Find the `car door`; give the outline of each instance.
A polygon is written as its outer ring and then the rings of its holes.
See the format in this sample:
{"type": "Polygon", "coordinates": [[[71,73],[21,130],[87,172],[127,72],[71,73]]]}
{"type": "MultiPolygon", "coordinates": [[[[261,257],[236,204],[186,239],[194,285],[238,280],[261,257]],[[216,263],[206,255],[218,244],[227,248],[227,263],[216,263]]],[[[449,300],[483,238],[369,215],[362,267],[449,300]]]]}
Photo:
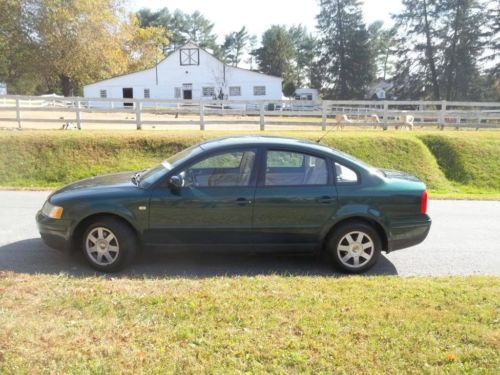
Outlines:
{"type": "Polygon", "coordinates": [[[240,245],[251,244],[251,223],[256,181],[256,168],[257,150],[249,148],[225,151],[203,157],[192,164],[171,173],[182,179],[184,185],[177,191],[161,186],[153,189],[150,204],[150,223],[145,242],[149,244],[162,245],[205,245],[209,244],[228,245],[240,245]]]}
{"type": "Polygon", "coordinates": [[[262,160],[262,166],[258,184],[255,195],[254,216],[253,225],[256,244],[282,248],[286,250],[292,250],[292,244],[299,245],[298,248],[305,249],[309,244],[312,248],[318,243],[322,228],[335,213],[337,205],[337,193],[333,181],[330,162],[328,158],[304,152],[284,149],[267,149],[262,160]]]}

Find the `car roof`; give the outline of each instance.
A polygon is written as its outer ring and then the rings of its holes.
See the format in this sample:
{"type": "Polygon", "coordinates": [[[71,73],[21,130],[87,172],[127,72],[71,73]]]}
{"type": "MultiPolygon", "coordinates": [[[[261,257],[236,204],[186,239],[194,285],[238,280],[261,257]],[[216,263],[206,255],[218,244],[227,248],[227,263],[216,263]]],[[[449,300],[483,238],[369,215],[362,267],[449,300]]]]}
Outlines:
{"type": "Polygon", "coordinates": [[[250,135],[246,136],[234,136],[218,138],[206,141],[199,145],[202,149],[207,150],[218,148],[236,146],[263,146],[261,145],[270,146],[293,146],[315,150],[330,153],[335,153],[336,150],[324,145],[306,140],[292,138],[271,136],[261,136],[250,135]]]}

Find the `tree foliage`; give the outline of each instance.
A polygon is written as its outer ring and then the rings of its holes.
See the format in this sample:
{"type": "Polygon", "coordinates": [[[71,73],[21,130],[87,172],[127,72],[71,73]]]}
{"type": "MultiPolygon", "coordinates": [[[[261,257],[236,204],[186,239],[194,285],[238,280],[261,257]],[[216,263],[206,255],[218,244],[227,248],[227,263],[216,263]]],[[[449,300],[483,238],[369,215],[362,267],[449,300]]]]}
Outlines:
{"type": "Polygon", "coordinates": [[[373,62],[372,53],[369,43],[369,35],[363,22],[360,1],[356,0],[322,0],[320,4],[320,13],[318,17],[318,28],[320,36],[320,45],[321,63],[324,67],[324,80],[327,84],[327,96],[339,99],[348,99],[363,98],[365,88],[375,77],[375,66],[373,62]]]}
{"type": "Polygon", "coordinates": [[[279,25],[274,25],[265,31],[262,37],[261,47],[254,52],[260,70],[264,73],[287,79],[293,74],[293,61],[295,57],[295,50],[292,38],[287,28],[279,25]]]}
{"type": "Polygon", "coordinates": [[[385,79],[393,76],[395,72],[395,35],[396,31],[394,28],[388,29],[384,28],[384,25],[382,21],[376,21],[368,26],[369,42],[376,69],[376,76],[385,79]]]}
{"type": "Polygon", "coordinates": [[[8,72],[7,81],[16,81],[23,77],[38,83],[39,87],[24,88],[17,86],[21,92],[32,91],[54,91],[69,95],[76,94],[82,85],[135,69],[140,69],[153,65],[158,57],[158,44],[166,44],[164,29],[152,28],[140,29],[137,20],[133,17],[127,18],[119,0],[2,0],[0,13],[1,35],[0,43],[7,42],[6,55],[8,61],[3,63],[8,72]]]}
{"type": "Polygon", "coordinates": [[[173,13],[167,8],[163,8],[157,11],[153,11],[150,9],[146,8],[140,10],[137,14],[141,27],[148,27],[152,26],[161,27],[171,32],[170,39],[169,50],[177,48],[183,45],[189,41],[196,43],[202,48],[210,49],[215,52],[218,53],[217,36],[213,33],[214,24],[206,18],[198,11],[188,14],[176,9],[173,13]]]}
{"type": "Polygon", "coordinates": [[[405,96],[417,98],[421,97],[437,100],[441,99],[452,100],[471,100],[480,98],[481,70],[478,63],[484,51],[486,34],[484,24],[488,17],[484,10],[483,3],[478,0],[403,0],[404,9],[401,13],[395,16],[398,33],[398,41],[399,59],[398,73],[400,81],[405,83],[406,91],[405,96]]]}
{"type": "Polygon", "coordinates": [[[240,63],[242,59],[244,53],[248,52],[252,40],[252,36],[248,32],[244,26],[238,31],[232,32],[225,36],[225,40],[220,49],[220,54],[222,59],[227,63],[233,66],[237,67],[240,63]]]}
{"type": "Polygon", "coordinates": [[[324,97],[343,99],[363,98],[367,87],[377,76],[392,81],[394,86],[392,95],[400,99],[472,100],[500,100],[500,0],[402,0],[403,9],[394,16],[395,26],[387,29],[380,20],[366,27],[363,21],[360,0],[320,0],[320,11],[317,17],[317,33],[311,33],[302,25],[287,26],[273,25],[258,38],[250,34],[245,26],[228,34],[219,42],[214,32],[214,24],[199,12],[185,13],[179,10],[171,11],[167,8],[157,10],[143,9],[135,14],[128,14],[121,0],[0,0],[0,81],[7,81],[10,93],[31,94],[55,92],[67,95],[79,93],[82,85],[115,75],[145,69],[154,65],[168,52],[190,41],[211,51],[228,65],[243,66],[283,78],[285,91],[290,94],[292,88],[307,86],[321,89],[324,97]]]}

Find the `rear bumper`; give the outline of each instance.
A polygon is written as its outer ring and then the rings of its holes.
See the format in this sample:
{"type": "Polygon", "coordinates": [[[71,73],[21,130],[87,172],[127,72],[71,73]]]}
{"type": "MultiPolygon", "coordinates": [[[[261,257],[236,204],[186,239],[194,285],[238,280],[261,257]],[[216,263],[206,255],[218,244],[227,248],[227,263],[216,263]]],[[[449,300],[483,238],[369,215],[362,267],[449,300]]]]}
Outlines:
{"type": "Polygon", "coordinates": [[[421,219],[410,222],[403,222],[391,227],[388,243],[388,252],[402,249],[417,245],[425,240],[430,230],[431,224],[432,221],[428,215],[422,215],[421,219]]]}
{"type": "Polygon", "coordinates": [[[70,229],[69,231],[70,223],[68,220],[62,220],[64,219],[56,220],[52,219],[44,215],[39,211],[36,215],[36,220],[39,232],[44,243],[50,247],[60,251],[68,251],[70,248],[70,229]]]}

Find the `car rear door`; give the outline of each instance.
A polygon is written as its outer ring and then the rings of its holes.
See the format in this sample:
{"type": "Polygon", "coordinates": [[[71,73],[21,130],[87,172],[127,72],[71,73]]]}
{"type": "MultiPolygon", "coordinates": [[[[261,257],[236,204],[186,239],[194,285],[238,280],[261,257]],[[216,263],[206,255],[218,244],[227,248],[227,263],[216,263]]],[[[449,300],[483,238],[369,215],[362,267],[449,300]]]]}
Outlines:
{"type": "Polygon", "coordinates": [[[253,219],[254,240],[256,245],[261,245],[285,250],[302,249],[316,246],[319,241],[322,228],[335,214],[337,207],[337,192],[333,182],[331,160],[323,156],[303,151],[270,148],[265,150],[262,159],[258,183],[255,194],[255,201],[253,219]]]}

